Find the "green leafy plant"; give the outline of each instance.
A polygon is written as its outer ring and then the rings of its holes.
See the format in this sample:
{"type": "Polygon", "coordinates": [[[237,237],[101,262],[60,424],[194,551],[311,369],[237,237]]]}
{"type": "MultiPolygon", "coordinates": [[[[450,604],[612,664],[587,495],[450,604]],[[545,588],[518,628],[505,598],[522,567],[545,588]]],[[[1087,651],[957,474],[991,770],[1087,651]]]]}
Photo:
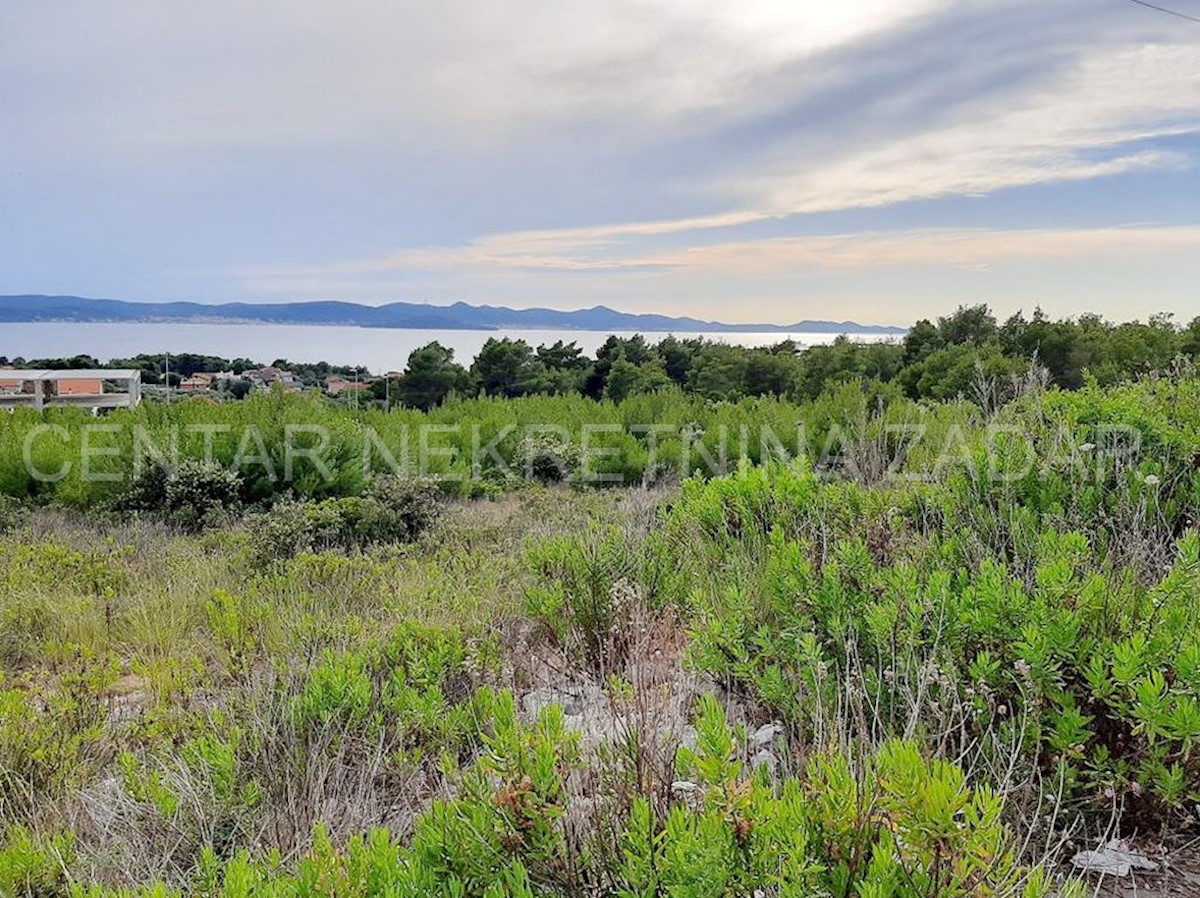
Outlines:
{"type": "Polygon", "coordinates": [[[192,533],[228,521],[243,508],[243,483],[239,474],[215,463],[184,459],[176,465],[152,464],[145,468],[114,501],[114,507],[119,511],[157,514],[169,523],[192,533]]]}

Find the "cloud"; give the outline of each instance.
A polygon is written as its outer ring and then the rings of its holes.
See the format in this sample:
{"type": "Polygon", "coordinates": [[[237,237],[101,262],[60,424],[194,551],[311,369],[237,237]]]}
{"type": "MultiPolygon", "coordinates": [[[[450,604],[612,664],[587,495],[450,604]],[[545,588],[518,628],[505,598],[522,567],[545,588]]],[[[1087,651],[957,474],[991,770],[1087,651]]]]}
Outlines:
{"type": "Polygon", "coordinates": [[[888,29],[945,4],[948,0],[914,0],[903,5],[877,0],[800,7],[785,0],[764,0],[749,7],[734,0],[578,0],[567,5],[546,0],[484,0],[437,9],[420,0],[271,0],[250,4],[235,0],[183,3],[158,0],[50,0],[0,9],[0,84],[19,89],[9,113],[47,135],[74,133],[79,140],[116,152],[148,144],[194,148],[341,144],[369,138],[405,141],[493,140],[564,122],[594,121],[651,124],[739,103],[756,81],[787,61],[888,29]]]}
{"type": "Polygon", "coordinates": [[[398,251],[379,258],[350,261],[304,269],[309,274],[362,274],[408,269],[429,269],[471,266],[526,269],[553,268],[568,270],[598,270],[629,267],[630,263],[622,258],[607,259],[585,256],[581,253],[615,247],[632,238],[665,236],[711,229],[733,228],[769,217],[759,212],[736,212],[688,219],[628,223],[602,226],[526,231],[500,234],[474,241],[460,247],[436,247],[398,251]]]}
{"type": "MultiPolygon", "coordinates": [[[[1109,12],[1093,21],[1094,6],[1069,1],[1050,14],[1042,4],[966,3],[947,8],[927,5],[901,19],[884,15],[884,5],[864,4],[850,18],[831,16],[810,33],[801,20],[769,4],[760,19],[743,21],[728,6],[712,1],[701,10],[713,27],[702,29],[708,40],[748,41],[763,51],[739,73],[724,64],[686,70],[716,90],[707,100],[666,90],[657,113],[683,117],[682,133],[698,133],[699,150],[682,143],[672,147],[682,158],[707,152],[716,157],[687,172],[691,194],[717,200],[728,211],[655,220],[561,228],[525,229],[470,239],[457,246],[405,247],[383,255],[291,271],[313,277],[414,269],[506,269],[592,272],[694,266],[702,259],[773,259],[798,250],[806,264],[824,265],[809,249],[830,250],[828,242],[763,240],[759,253],[747,241],[712,247],[685,244],[712,232],[851,209],[876,208],[951,196],[983,196],[1015,187],[1098,180],[1141,171],[1187,169],[1190,158],[1155,143],[1200,131],[1200,30],[1191,32],[1148,19],[1135,30],[1109,12]],[[705,151],[702,120],[711,104],[723,106],[719,126],[708,129],[710,148],[705,151]],[[734,88],[753,99],[742,109],[728,101],[734,88]]],[[[644,89],[658,51],[629,35],[605,45],[603,28],[590,59],[602,68],[635,46],[643,51],[627,69],[644,89]]],[[[603,101],[589,93],[605,81],[582,56],[562,97],[603,101]]],[[[655,29],[674,19],[671,4],[655,5],[655,29]]],[[[529,68],[551,65],[552,56],[532,54],[529,68]]]]}
{"type": "MultiPolygon", "coordinates": [[[[1077,259],[1200,250],[1200,226],[1137,226],[1082,229],[933,229],[726,241],[610,258],[581,255],[607,246],[612,236],[670,232],[628,225],[610,229],[577,229],[568,236],[563,232],[508,234],[482,240],[467,247],[407,251],[376,260],[295,269],[243,271],[240,275],[264,283],[274,279],[293,288],[307,279],[310,285],[357,275],[373,276],[408,271],[454,271],[462,269],[580,272],[633,272],[649,270],[728,275],[793,274],[801,270],[859,271],[911,267],[985,271],[993,265],[1014,260],[1077,259]]],[[[689,227],[736,225],[735,218],[688,222],[689,227]]]]}
{"type": "Polygon", "coordinates": [[[1091,47],[1045,82],[1026,83],[998,97],[965,96],[941,124],[914,119],[898,132],[810,164],[780,153],[756,171],[733,177],[722,186],[723,192],[779,213],[811,213],[856,207],[879,206],[951,195],[983,195],[1011,187],[1102,178],[1139,169],[1185,164],[1180,155],[1142,147],[1145,142],[1200,132],[1200,111],[1194,102],[1200,88],[1200,40],[1114,48],[1106,45],[1091,47]]]}
{"type": "Polygon", "coordinates": [[[1019,260],[1058,259],[1082,260],[1102,255],[1109,257],[1175,252],[1181,250],[1200,251],[1200,227],[1141,227],[1089,229],[957,230],[936,229],[894,233],[872,233],[730,242],[658,254],[632,263],[683,270],[762,275],[806,268],[851,271],[915,267],[986,271],[993,265],[1019,260]]]}
{"type": "Polygon", "coordinates": [[[1108,252],[1131,258],[1163,246],[1181,253],[1195,245],[1189,228],[1119,228],[1119,221],[1179,221],[1131,192],[1109,204],[1108,184],[1155,176],[1188,191],[1200,118],[1200,29],[1130,4],[1074,0],[858,0],[821,4],[727,0],[485,0],[436,8],[418,0],[210,0],[204,4],[159,0],[47,0],[0,5],[0,128],[17,137],[0,145],[9,228],[0,281],[21,292],[53,283],[60,289],[128,295],[163,283],[186,296],[375,295],[421,289],[456,298],[512,301],[555,290],[565,305],[637,278],[646,307],[685,302],[699,290],[679,278],[776,278],[770,290],[782,294],[798,272],[853,273],[897,268],[976,273],[1015,259],[1089,259],[1108,252]],[[1023,207],[988,205],[969,223],[927,201],[993,196],[1016,188],[1029,192],[1023,207]],[[1066,184],[1092,186],[1072,219],[1047,198],[1066,184]]]}

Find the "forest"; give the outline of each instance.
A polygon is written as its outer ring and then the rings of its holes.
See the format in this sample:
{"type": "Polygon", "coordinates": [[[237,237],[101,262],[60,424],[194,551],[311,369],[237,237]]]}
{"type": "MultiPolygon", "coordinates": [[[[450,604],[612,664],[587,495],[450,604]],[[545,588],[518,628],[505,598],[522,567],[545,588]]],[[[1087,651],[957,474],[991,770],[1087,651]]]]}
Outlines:
{"type": "MultiPolygon", "coordinates": [[[[787,340],[765,348],[747,348],[707,339],[666,338],[652,344],[641,336],[610,336],[592,359],[570,341],[534,347],[519,337],[490,338],[474,360],[455,360],[453,352],[434,341],[412,352],[403,372],[377,373],[371,388],[376,403],[428,410],[452,397],[572,394],[615,401],[672,386],[707,399],[725,400],[772,395],[799,401],[817,399],[830,385],[853,380],[892,385],[910,399],[952,399],[970,393],[978,369],[993,377],[1021,373],[1034,359],[1049,372],[1051,384],[1067,389],[1078,388],[1087,376],[1104,385],[1168,366],[1178,357],[1200,357],[1200,316],[1181,327],[1164,314],[1143,322],[1112,323],[1094,315],[1052,321],[1038,309],[1029,318],[1018,312],[1000,324],[987,306],[964,306],[934,321],[920,320],[899,340],[874,343],[839,337],[831,344],[802,348],[787,340]]],[[[196,372],[240,372],[264,366],[261,362],[193,354],[147,355],[110,360],[109,367],[141,369],[144,383],[176,385],[196,372]]],[[[275,359],[270,366],[295,373],[303,384],[317,387],[334,375],[365,382],[372,378],[365,368],[275,359]]],[[[91,355],[59,359],[0,359],[0,364],[38,368],[95,368],[102,364],[91,355]]],[[[248,382],[223,391],[241,398],[250,390],[248,382]]]]}

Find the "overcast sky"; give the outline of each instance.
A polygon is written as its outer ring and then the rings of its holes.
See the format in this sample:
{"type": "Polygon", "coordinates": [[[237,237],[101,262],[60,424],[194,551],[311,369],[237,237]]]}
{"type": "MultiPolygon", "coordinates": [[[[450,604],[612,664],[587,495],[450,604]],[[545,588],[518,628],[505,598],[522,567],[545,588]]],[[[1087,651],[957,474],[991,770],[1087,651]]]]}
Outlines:
{"type": "MultiPolygon", "coordinates": [[[[967,303],[988,302],[1002,315],[1039,305],[1055,315],[1095,311],[1121,320],[1168,310],[1185,320],[1200,314],[1200,25],[1123,0],[490,0],[445,3],[368,0],[4,0],[0,4],[0,293],[64,293],[140,300],[265,301],[326,298],[620,308],[742,322],[830,318],[903,324],[967,303]]],[[[1200,0],[1163,2],[1200,17],[1200,0]]]]}

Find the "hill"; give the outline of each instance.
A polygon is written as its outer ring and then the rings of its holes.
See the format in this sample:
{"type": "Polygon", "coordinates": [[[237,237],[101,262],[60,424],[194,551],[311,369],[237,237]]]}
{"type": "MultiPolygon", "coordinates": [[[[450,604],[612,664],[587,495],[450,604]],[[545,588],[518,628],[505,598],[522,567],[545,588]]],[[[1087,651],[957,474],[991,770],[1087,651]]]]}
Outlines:
{"type": "Polygon", "coordinates": [[[449,306],[404,302],[373,306],[337,301],[292,302],[268,304],[246,303],[207,304],[191,302],[150,303],[71,296],[12,295],[0,297],[0,322],[104,322],[253,323],[454,330],[561,329],[600,331],[770,332],[903,334],[905,328],[845,321],[801,320],[790,324],[728,323],[662,315],[625,313],[602,306],[582,310],[564,311],[543,308],[519,309],[459,302],[449,306]]]}

